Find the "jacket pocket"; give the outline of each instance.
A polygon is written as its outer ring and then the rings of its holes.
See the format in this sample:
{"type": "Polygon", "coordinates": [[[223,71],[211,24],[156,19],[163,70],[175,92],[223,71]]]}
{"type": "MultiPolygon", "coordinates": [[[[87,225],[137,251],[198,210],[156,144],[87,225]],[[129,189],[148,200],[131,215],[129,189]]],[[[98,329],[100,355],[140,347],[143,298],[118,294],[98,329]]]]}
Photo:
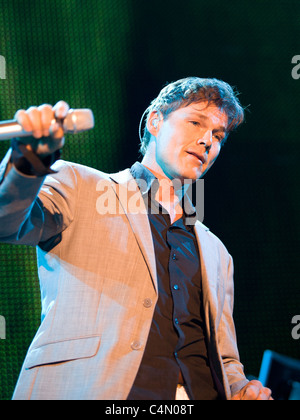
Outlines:
{"type": "Polygon", "coordinates": [[[36,348],[30,349],[24,363],[25,370],[31,369],[38,366],[61,363],[83,358],[89,358],[95,356],[98,351],[100,344],[100,336],[92,336],[88,337],[85,337],[47,343],[36,348]]]}

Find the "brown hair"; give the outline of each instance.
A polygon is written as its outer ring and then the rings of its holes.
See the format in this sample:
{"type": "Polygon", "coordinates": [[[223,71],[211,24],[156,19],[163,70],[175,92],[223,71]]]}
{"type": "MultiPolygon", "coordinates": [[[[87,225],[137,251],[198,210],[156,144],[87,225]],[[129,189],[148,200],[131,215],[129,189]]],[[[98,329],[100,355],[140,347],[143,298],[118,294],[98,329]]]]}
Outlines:
{"type": "Polygon", "coordinates": [[[241,124],[244,120],[244,109],[241,105],[237,97],[238,93],[226,82],[216,79],[192,77],[181,79],[172,83],[168,84],[162,89],[157,98],[153,100],[147,109],[144,114],[146,119],[140,150],[144,156],[151,138],[151,135],[147,129],[147,124],[149,116],[153,110],[157,111],[162,114],[163,118],[167,119],[168,115],[180,108],[190,105],[191,103],[208,102],[208,106],[213,104],[226,113],[228,120],[227,135],[241,124]]]}

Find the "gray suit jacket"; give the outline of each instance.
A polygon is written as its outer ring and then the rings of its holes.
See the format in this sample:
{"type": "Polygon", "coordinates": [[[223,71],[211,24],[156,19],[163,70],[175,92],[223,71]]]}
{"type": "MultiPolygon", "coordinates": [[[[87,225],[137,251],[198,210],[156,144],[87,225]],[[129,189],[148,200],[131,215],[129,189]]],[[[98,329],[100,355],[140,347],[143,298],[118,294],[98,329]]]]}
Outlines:
{"type": "MultiPolygon", "coordinates": [[[[42,304],[42,322],[26,357],[14,395],[14,399],[88,400],[105,399],[126,400],[138,371],[149,332],[157,299],[157,282],[154,250],[151,232],[145,208],[139,202],[139,190],[128,169],[112,176],[77,164],[60,161],[53,166],[59,173],[43,179],[22,175],[9,163],[10,151],[0,166],[0,240],[7,243],[37,246],[38,264],[42,304]]],[[[233,260],[223,245],[205,226],[197,221],[196,231],[201,257],[204,311],[208,334],[208,349],[213,375],[220,393],[228,399],[247,383],[239,358],[232,315],[233,307],[233,260]]]]}

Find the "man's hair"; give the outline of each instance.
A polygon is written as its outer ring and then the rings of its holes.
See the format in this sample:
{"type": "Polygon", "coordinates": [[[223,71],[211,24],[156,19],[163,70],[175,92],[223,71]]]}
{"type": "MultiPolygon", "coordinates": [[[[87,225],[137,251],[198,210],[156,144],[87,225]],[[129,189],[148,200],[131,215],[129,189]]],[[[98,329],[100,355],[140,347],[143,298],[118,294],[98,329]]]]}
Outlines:
{"type": "Polygon", "coordinates": [[[162,89],[157,98],[152,101],[150,105],[144,113],[145,119],[145,124],[140,150],[144,156],[146,152],[151,138],[151,135],[147,128],[148,119],[153,109],[162,115],[165,120],[170,114],[180,108],[186,107],[193,103],[208,102],[208,106],[212,105],[216,106],[227,115],[228,119],[227,134],[237,128],[244,120],[244,109],[241,105],[237,97],[238,93],[226,82],[214,78],[210,78],[188,77],[190,78],[181,79],[172,83],[168,84],[162,89]]]}

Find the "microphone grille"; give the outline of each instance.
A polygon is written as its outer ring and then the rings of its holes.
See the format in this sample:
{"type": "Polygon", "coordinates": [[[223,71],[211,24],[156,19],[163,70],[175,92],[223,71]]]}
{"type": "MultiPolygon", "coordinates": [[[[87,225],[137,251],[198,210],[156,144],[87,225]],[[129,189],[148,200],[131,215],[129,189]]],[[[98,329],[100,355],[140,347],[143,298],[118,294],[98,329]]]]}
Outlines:
{"type": "Polygon", "coordinates": [[[93,112],[89,109],[70,109],[67,116],[64,120],[63,125],[64,131],[73,134],[84,131],[94,128],[94,119],[93,112]]]}

